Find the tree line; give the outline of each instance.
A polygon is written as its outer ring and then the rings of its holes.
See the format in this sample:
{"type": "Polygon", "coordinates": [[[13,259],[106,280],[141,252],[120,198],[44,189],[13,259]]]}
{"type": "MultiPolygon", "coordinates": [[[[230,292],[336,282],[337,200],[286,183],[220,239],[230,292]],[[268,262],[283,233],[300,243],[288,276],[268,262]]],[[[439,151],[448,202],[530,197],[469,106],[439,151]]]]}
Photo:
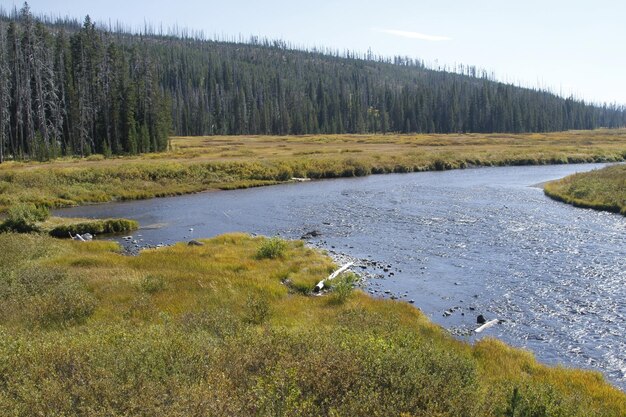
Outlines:
{"type": "Polygon", "coordinates": [[[155,34],[148,31],[137,34],[127,30],[98,27],[87,17],[82,24],[68,19],[35,19],[26,3],[22,10],[0,16],[0,157],[47,159],[58,155],[131,154],[165,150],[169,133],[180,135],[304,134],[413,132],[434,133],[467,132],[537,132],[626,126],[626,112],[623,106],[590,104],[573,98],[563,98],[548,91],[520,87],[498,82],[484,72],[468,66],[456,71],[429,69],[422,61],[399,57],[391,59],[347,52],[343,54],[294,49],[284,42],[252,39],[247,42],[216,41],[187,36],[155,34]]]}
{"type": "Polygon", "coordinates": [[[80,29],[67,32],[62,28],[50,28],[32,16],[26,3],[17,15],[0,20],[0,161],[7,157],[18,159],[26,158],[43,160],[62,155],[116,154],[158,151],[165,149],[171,124],[170,113],[171,106],[167,94],[160,86],[155,64],[145,48],[129,44],[122,44],[111,34],[97,29],[88,16],[80,29]]]}

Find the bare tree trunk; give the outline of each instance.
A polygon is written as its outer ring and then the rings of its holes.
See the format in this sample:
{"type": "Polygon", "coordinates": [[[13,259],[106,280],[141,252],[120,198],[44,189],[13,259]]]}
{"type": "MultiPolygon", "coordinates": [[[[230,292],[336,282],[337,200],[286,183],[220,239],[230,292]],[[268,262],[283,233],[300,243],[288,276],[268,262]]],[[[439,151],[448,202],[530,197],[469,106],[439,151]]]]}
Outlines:
{"type": "Polygon", "coordinates": [[[4,163],[5,153],[5,147],[7,142],[9,129],[10,129],[10,73],[8,61],[7,47],[8,47],[4,24],[0,24],[0,163],[4,163]]]}

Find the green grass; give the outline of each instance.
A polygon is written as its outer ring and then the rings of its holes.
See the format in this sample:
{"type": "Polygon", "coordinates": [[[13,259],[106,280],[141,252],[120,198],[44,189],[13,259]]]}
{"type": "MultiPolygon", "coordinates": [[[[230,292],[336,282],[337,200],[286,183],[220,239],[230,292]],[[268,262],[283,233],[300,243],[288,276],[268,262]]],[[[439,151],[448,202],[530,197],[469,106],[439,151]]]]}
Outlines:
{"type": "MultiPolygon", "coordinates": [[[[139,228],[139,223],[133,220],[123,219],[81,220],[73,220],[61,219],[66,221],[61,224],[57,224],[49,228],[43,227],[43,230],[53,237],[62,238],[67,238],[72,235],[89,233],[93,235],[110,234],[125,233],[139,228]]],[[[54,218],[60,220],[60,218],[54,218]]]]}
{"type": "Polygon", "coordinates": [[[233,189],[260,186],[289,181],[292,177],[325,178],[359,176],[384,173],[452,169],[476,166],[527,165],[564,163],[621,161],[626,158],[626,130],[597,130],[531,134],[366,135],[253,136],[178,137],[172,139],[172,151],[135,157],[71,159],[61,159],[45,163],[29,162],[11,162],[0,164],[0,212],[21,203],[30,203],[51,208],[116,200],[141,199],[197,192],[212,189],[233,189]]]}
{"type": "Polygon", "coordinates": [[[589,172],[574,174],[559,180],[548,183],[544,186],[545,194],[552,198],[575,206],[619,213],[626,215],[626,165],[615,165],[589,172]]]}
{"type": "Polygon", "coordinates": [[[198,415],[315,416],[622,416],[626,414],[626,395],[604,382],[600,373],[547,367],[536,362],[531,354],[488,338],[472,346],[456,340],[407,303],[373,299],[358,291],[351,291],[338,303],[333,296],[319,297],[306,295],[287,284],[294,280],[309,290],[336,267],[328,258],[298,242],[285,242],[283,257],[260,259],[256,254],[269,241],[238,233],[204,240],[205,246],[178,246],[144,251],[137,257],[122,256],[114,242],[78,242],[57,240],[41,235],[0,234],[0,409],[4,415],[145,415],[174,416],[198,415]]]}

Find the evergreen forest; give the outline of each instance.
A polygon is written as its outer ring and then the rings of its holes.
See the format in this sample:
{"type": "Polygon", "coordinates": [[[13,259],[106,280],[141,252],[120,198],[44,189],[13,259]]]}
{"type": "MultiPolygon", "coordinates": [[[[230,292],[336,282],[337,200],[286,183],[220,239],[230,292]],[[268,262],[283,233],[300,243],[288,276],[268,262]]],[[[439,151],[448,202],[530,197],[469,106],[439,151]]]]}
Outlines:
{"type": "Polygon", "coordinates": [[[604,127],[613,128],[626,126],[626,110],[623,106],[591,104],[571,97],[564,98],[545,90],[525,88],[500,82],[485,71],[463,65],[450,69],[431,68],[420,61],[405,57],[384,57],[348,52],[305,50],[281,41],[252,39],[245,41],[217,41],[190,34],[186,31],[164,34],[149,28],[140,32],[98,25],[87,16],[82,23],[71,19],[35,17],[26,3],[21,10],[0,13],[0,159],[48,159],[63,155],[116,154],[135,154],[166,150],[169,135],[202,135],[374,133],[543,132],[604,127]]]}

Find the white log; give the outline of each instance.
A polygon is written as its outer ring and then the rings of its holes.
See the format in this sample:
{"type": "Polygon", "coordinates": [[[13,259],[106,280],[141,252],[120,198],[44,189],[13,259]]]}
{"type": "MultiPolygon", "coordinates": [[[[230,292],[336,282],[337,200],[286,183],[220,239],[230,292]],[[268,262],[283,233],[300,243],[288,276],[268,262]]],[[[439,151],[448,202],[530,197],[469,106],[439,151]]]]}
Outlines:
{"type": "Polygon", "coordinates": [[[87,241],[79,234],[76,234],[74,237],[74,239],[76,239],[83,242],[87,241]]]}
{"type": "Polygon", "coordinates": [[[349,262],[341,267],[335,271],[325,279],[321,281],[315,286],[314,291],[315,292],[319,292],[324,286],[324,282],[335,278],[339,275],[344,272],[354,264],[353,262],[349,262]]]}
{"type": "Polygon", "coordinates": [[[292,177],[292,181],[299,182],[304,182],[312,180],[310,178],[306,178],[292,177]]]}
{"type": "Polygon", "coordinates": [[[485,330],[493,326],[498,323],[499,320],[498,319],[494,319],[485,323],[476,329],[475,330],[476,333],[480,333],[485,330]]]}

